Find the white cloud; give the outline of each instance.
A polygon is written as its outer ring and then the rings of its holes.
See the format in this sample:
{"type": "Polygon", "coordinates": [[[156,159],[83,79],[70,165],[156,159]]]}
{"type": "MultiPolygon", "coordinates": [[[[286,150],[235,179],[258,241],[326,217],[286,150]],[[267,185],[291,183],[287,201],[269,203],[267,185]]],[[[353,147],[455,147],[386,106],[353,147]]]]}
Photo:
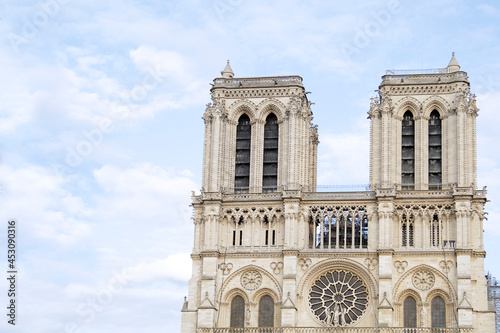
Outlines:
{"type": "Polygon", "coordinates": [[[94,176],[99,186],[105,191],[100,200],[100,205],[103,209],[102,213],[106,216],[118,214],[128,220],[148,221],[153,224],[165,224],[166,221],[156,221],[157,216],[165,217],[166,209],[170,209],[170,219],[185,219],[186,208],[189,204],[191,191],[199,187],[191,178],[184,176],[177,176],[175,172],[166,170],[154,165],[144,163],[132,169],[123,169],[110,165],[106,165],[94,172],[94,176]]]}
{"type": "Polygon", "coordinates": [[[80,218],[88,213],[88,211],[80,198],[63,189],[63,181],[54,175],[51,170],[34,166],[16,169],[5,165],[0,165],[0,182],[3,188],[1,208],[3,212],[8,213],[10,217],[18,219],[20,224],[32,237],[51,240],[67,245],[80,241],[88,235],[90,230],[90,225],[80,218]]]}

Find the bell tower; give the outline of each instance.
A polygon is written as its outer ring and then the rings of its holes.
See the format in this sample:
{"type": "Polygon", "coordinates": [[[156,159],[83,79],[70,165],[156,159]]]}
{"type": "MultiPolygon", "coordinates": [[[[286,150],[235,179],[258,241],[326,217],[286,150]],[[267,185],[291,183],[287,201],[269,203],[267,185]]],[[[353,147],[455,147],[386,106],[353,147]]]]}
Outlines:
{"type": "Polygon", "coordinates": [[[370,108],[369,116],[371,120],[371,156],[370,183],[380,188],[396,188],[402,190],[434,190],[449,189],[453,187],[474,187],[476,183],[476,149],[475,126],[477,111],[475,95],[470,93],[467,73],[463,72],[453,54],[448,66],[442,69],[417,71],[387,71],[379,87],[379,96],[373,99],[370,108]]]}
{"type": "Polygon", "coordinates": [[[257,193],[274,192],[280,189],[292,189],[315,188],[316,180],[317,131],[315,126],[311,126],[312,114],[309,101],[302,83],[302,78],[298,76],[247,78],[234,78],[229,62],[221,73],[223,77],[214,79],[211,90],[212,102],[208,104],[203,117],[205,124],[205,135],[203,177],[203,193],[257,193]]]}

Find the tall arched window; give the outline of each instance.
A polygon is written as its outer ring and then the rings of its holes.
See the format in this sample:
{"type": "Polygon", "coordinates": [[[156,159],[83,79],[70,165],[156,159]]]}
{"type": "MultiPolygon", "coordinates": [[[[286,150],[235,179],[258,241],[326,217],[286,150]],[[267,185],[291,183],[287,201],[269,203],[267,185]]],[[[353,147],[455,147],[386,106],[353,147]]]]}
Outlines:
{"type": "Polygon", "coordinates": [[[415,181],[414,179],[415,169],[414,163],[415,158],[414,147],[415,149],[414,136],[414,124],[413,115],[410,111],[406,111],[403,117],[402,126],[402,170],[401,168],[402,175],[401,182],[402,186],[402,190],[413,190],[415,181]]]}
{"type": "Polygon", "coordinates": [[[414,298],[410,296],[408,296],[405,300],[403,305],[404,317],[404,327],[417,327],[417,319],[416,302],[414,298]]]}
{"type": "Polygon", "coordinates": [[[261,298],[259,302],[258,327],[274,327],[274,302],[271,296],[267,295],[266,295],[261,298]]]}
{"type": "Polygon", "coordinates": [[[230,325],[231,328],[240,328],[244,327],[245,305],[244,298],[238,295],[232,299],[231,304],[230,325]]]}
{"type": "Polygon", "coordinates": [[[429,173],[429,189],[441,189],[442,179],[442,159],[441,120],[438,111],[433,110],[430,116],[428,128],[429,142],[429,157],[428,161],[429,173]]]}
{"type": "Polygon", "coordinates": [[[406,246],[413,247],[414,245],[414,223],[413,216],[411,215],[403,214],[402,219],[402,246],[406,246]]]}
{"type": "Polygon", "coordinates": [[[440,225],[439,218],[437,214],[434,214],[431,221],[430,222],[430,229],[429,227],[430,235],[430,242],[431,246],[439,246],[440,244],[441,233],[440,230],[440,225]]]}
{"type": "Polygon", "coordinates": [[[267,116],[264,128],[264,145],[263,168],[263,192],[271,192],[277,190],[278,162],[278,145],[279,129],[278,120],[275,114],[272,113],[267,116]]]}
{"type": "Polygon", "coordinates": [[[251,126],[249,117],[245,114],[239,117],[236,134],[236,148],[235,171],[235,192],[248,192],[249,188],[250,164],[251,133],[251,126]]]}
{"type": "Polygon", "coordinates": [[[431,313],[432,327],[446,327],[446,319],[445,302],[443,298],[439,296],[437,296],[432,300],[431,305],[431,313]]]}

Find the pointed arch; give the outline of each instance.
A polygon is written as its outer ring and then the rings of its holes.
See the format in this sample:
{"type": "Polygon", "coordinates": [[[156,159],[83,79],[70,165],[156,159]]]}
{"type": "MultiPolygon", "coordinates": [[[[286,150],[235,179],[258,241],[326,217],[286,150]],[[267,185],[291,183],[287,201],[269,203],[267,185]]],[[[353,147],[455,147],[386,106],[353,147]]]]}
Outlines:
{"type": "Polygon", "coordinates": [[[257,119],[261,119],[263,121],[265,120],[267,116],[271,113],[275,113],[278,119],[278,123],[282,121],[284,117],[284,110],[286,110],[286,106],[280,101],[276,99],[265,99],[264,101],[260,102],[257,106],[257,119]]]}
{"type": "Polygon", "coordinates": [[[396,309],[395,309],[398,320],[401,326],[406,327],[417,327],[421,325],[420,319],[418,315],[420,313],[422,306],[422,299],[419,294],[419,293],[412,289],[406,289],[401,292],[394,300],[394,304],[396,305],[396,309]],[[410,298],[414,300],[415,303],[411,305],[407,303],[410,298]]]}
{"type": "Polygon", "coordinates": [[[444,297],[447,301],[451,302],[452,299],[456,299],[454,287],[446,275],[433,267],[426,264],[421,264],[410,269],[401,276],[394,286],[393,293],[393,298],[402,301],[401,296],[408,291],[404,290],[400,290],[403,283],[406,279],[411,279],[411,276],[417,271],[421,270],[425,270],[429,271],[433,273],[436,279],[436,284],[437,282],[438,278],[447,286],[448,292],[438,288],[436,288],[430,291],[425,301],[428,302],[433,295],[438,294],[444,297]]]}
{"type": "Polygon", "coordinates": [[[448,113],[448,112],[451,108],[450,104],[442,97],[440,96],[431,96],[422,102],[423,117],[429,117],[430,115],[433,110],[437,110],[441,116],[442,117],[448,113]]]}
{"type": "MultiPolygon", "coordinates": [[[[262,285],[267,286],[268,294],[273,295],[278,299],[277,295],[281,295],[282,291],[280,285],[275,277],[265,270],[258,266],[254,265],[247,265],[237,270],[228,277],[224,282],[220,289],[218,297],[224,300],[228,301],[228,299],[234,293],[242,290],[233,286],[239,285],[239,279],[245,272],[250,271],[255,271],[259,272],[262,276],[262,285]]],[[[248,296],[246,299],[248,300],[248,296]]]]}
{"type": "Polygon", "coordinates": [[[409,110],[412,114],[414,118],[418,118],[422,105],[416,98],[409,96],[407,96],[402,99],[396,103],[394,107],[396,111],[395,110],[395,115],[398,119],[402,119],[403,115],[409,110]]]}
{"type": "Polygon", "coordinates": [[[252,123],[257,119],[256,115],[257,111],[257,106],[252,102],[248,100],[239,100],[231,105],[228,109],[228,119],[235,123],[236,123],[242,114],[246,113],[249,117],[252,123]]]}

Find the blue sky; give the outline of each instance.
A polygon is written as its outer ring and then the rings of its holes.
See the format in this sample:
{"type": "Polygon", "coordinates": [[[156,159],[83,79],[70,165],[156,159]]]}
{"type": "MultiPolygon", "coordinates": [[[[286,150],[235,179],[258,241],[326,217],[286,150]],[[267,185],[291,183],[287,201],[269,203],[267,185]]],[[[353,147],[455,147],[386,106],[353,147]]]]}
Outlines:
{"type": "MultiPolygon", "coordinates": [[[[500,140],[498,105],[500,94],[500,5],[493,1],[329,1],[244,1],[240,0],[130,1],[27,0],[1,2],[0,7],[0,220],[1,249],[6,249],[7,219],[18,219],[19,272],[18,323],[14,329],[2,318],[0,331],[27,332],[149,332],[180,331],[181,308],[191,270],[192,229],[190,202],[191,191],[200,189],[205,104],[210,102],[209,85],[230,59],[235,76],[301,75],[304,79],[319,130],[318,184],[368,184],[369,101],[386,69],[421,69],[446,67],[453,51],[463,70],[469,73],[472,92],[477,94],[478,186],[488,185],[488,219],[485,223],[486,270],[500,278],[500,263],[495,257],[500,250],[500,156],[497,145],[500,140]]],[[[7,303],[7,296],[2,292],[0,302],[7,303]]]]}

